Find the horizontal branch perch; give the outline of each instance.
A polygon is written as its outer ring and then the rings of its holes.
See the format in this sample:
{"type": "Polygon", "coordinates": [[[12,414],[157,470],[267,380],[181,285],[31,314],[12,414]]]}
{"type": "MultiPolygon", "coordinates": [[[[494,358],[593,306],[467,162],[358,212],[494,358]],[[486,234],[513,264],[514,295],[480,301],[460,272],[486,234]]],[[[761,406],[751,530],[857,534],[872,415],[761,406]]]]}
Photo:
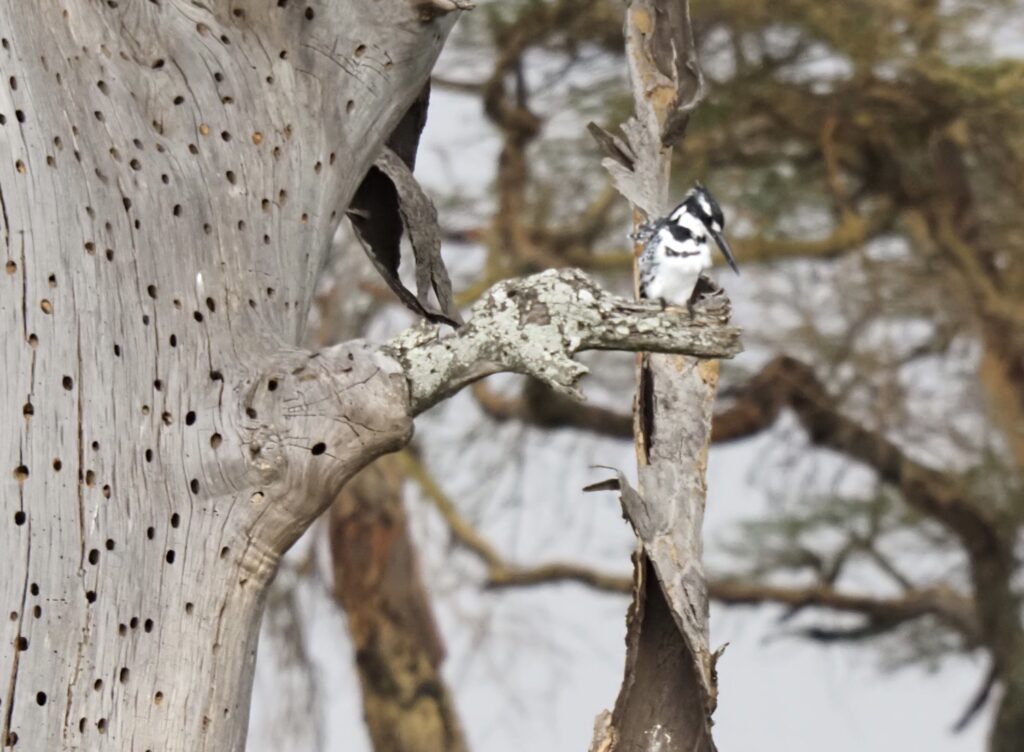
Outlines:
{"type": "Polygon", "coordinates": [[[741,350],[739,329],[729,325],[730,304],[724,294],[716,293],[696,301],[692,311],[645,301],[635,301],[608,293],[588,276],[577,269],[559,269],[498,283],[471,309],[469,322],[456,332],[442,339],[436,326],[421,325],[400,334],[384,346],[383,351],[401,363],[409,383],[412,414],[419,413],[481,377],[500,372],[515,372],[534,376],[560,392],[582,398],[575,385],[588,369],[571,358],[581,350],[613,350],[675,353],[708,358],[732,357],[741,350]]]}

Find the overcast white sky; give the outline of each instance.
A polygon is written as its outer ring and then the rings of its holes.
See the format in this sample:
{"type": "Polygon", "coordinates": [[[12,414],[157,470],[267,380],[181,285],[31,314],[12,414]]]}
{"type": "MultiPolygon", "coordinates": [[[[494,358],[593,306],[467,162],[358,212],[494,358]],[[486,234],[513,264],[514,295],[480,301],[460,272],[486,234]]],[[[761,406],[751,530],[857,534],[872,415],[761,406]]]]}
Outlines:
{"type": "MultiPolygon", "coordinates": [[[[595,594],[573,584],[482,597],[464,583],[473,560],[444,551],[436,523],[421,504],[410,507],[426,543],[428,580],[437,592],[438,617],[449,647],[446,670],[473,750],[491,752],[586,750],[595,713],[612,705],[621,679],[626,598],[595,594]]],[[[778,637],[777,614],[766,610],[712,608],[712,645],[730,644],[719,666],[720,693],[715,732],[719,749],[767,752],[907,752],[975,752],[984,748],[988,712],[958,736],[948,731],[978,686],[981,668],[966,661],[948,664],[935,674],[914,668],[885,674],[879,654],[869,650],[818,647],[778,637]]],[[[598,442],[574,452],[569,433],[530,434],[523,463],[530,478],[520,509],[490,512],[480,524],[483,531],[523,558],[558,558],[566,548],[591,561],[604,559],[606,569],[627,567],[630,538],[610,493],[605,500],[578,492],[591,460],[629,468],[633,450],[598,442]],[[558,463],[571,455],[578,470],[565,476],[558,463]],[[572,514],[555,508],[559,503],[577,508],[572,514]],[[545,485],[549,493],[532,493],[545,485]]],[[[310,598],[311,642],[317,660],[327,733],[323,749],[369,752],[342,621],[329,605],[310,598]]],[[[763,448],[763,439],[712,452],[709,471],[708,541],[712,541],[736,519],[763,511],[765,501],[744,469],[763,448]]],[[[267,670],[266,656],[261,655],[250,750],[260,752],[282,749],[280,709],[281,676],[267,670]]]]}

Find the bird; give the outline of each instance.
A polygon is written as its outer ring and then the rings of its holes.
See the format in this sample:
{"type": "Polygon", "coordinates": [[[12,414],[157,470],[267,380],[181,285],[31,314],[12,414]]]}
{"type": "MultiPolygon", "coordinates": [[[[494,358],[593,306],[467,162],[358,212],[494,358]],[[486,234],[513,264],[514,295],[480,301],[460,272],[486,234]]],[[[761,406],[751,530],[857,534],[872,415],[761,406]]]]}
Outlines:
{"type": "Polygon", "coordinates": [[[718,202],[703,184],[697,183],[687,193],[680,204],[667,215],[642,226],[634,238],[645,245],[639,260],[640,296],[645,299],[660,300],[662,304],[689,305],[697,282],[702,272],[712,266],[711,248],[708,237],[713,238],[733,271],[740,274],[730,247],[724,237],[724,215],[718,202]]]}

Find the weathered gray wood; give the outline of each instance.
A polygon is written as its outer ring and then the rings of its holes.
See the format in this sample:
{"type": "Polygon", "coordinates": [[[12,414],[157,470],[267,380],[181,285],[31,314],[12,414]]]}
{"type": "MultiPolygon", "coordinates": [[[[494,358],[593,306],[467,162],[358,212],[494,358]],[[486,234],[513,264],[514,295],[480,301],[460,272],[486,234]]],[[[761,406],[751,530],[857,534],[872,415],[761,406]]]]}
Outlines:
{"type": "MultiPolygon", "coordinates": [[[[638,548],[635,558],[634,599],[629,616],[624,680],[612,714],[599,716],[591,749],[605,751],[714,752],[710,718],[716,702],[713,656],[709,648],[707,586],[702,564],[702,529],[706,490],[705,477],[713,405],[718,381],[718,362],[674,355],[650,354],[641,358],[634,425],[638,459],[639,493],[627,489],[623,494],[624,512],[638,534],[638,548]]],[[[697,61],[687,2],[676,0],[629,0],[624,32],[636,113],[622,127],[623,139],[603,132],[594,133],[606,156],[603,162],[621,192],[647,221],[663,214],[667,204],[672,144],[682,135],[690,113],[702,96],[703,82],[697,61]]]]}
{"type": "Polygon", "coordinates": [[[498,286],[455,338],[440,341],[418,329],[380,348],[356,341],[311,353],[297,348],[317,279],[339,219],[386,137],[420,91],[462,1],[373,0],[204,3],[164,0],[25,4],[0,0],[0,255],[0,327],[5,368],[0,373],[0,562],[0,743],[35,752],[62,750],[243,750],[256,641],[266,587],[282,555],[361,466],[409,441],[413,415],[478,375],[508,367],[538,374],[567,390],[582,370],[567,357],[582,347],[649,348],[723,355],[735,350],[735,336],[709,308],[697,318],[611,298],[571,271],[498,286]],[[443,380],[424,367],[452,348],[461,354],[443,380]]]}
{"type": "Polygon", "coordinates": [[[405,383],[358,346],[315,357],[291,350],[302,332],[317,277],[342,210],[394,124],[421,90],[455,15],[409,0],[187,2],[180,0],[0,2],[0,260],[0,351],[0,469],[0,738],[20,750],[242,750],[262,596],[279,556],[356,466],[404,441],[412,428],[408,419],[373,406],[404,401],[405,383]]]}

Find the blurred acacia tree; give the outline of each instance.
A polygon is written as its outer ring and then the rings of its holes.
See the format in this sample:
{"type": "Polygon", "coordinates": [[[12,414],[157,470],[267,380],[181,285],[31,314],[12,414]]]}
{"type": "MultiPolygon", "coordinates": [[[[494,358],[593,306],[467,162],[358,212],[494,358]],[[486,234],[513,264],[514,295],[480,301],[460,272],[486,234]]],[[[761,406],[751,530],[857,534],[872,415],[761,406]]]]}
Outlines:
{"type": "MultiPolygon", "coordinates": [[[[713,428],[716,442],[738,441],[768,431],[792,458],[862,471],[844,492],[799,488],[783,463],[767,476],[782,499],[769,516],[736,532],[734,568],[710,584],[713,597],[725,604],[781,604],[803,638],[896,650],[902,661],[934,661],[959,652],[984,655],[989,676],[958,723],[964,724],[995,695],[990,750],[1017,751],[1024,736],[1024,637],[1017,557],[1024,506],[1024,203],[1024,61],[993,51],[994,32],[1021,17],[1015,3],[923,0],[858,0],[854,2],[697,0],[692,4],[708,95],[694,116],[679,158],[680,187],[699,176],[725,201],[750,300],[739,312],[754,354],[725,372],[730,385],[713,428]],[[799,429],[778,428],[783,413],[794,416],[799,429]]],[[[462,20],[434,86],[477,98],[500,140],[492,197],[467,204],[455,185],[449,204],[461,209],[448,238],[483,244],[486,260],[461,292],[464,303],[501,277],[570,264],[608,273],[609,284],[627,285],[632,256],[622,237],[630,219],[605,178],[583,127],[588,119],[617,124],[629,105],[621,61],[622,4],[613,0],[518,0],[486,3],[462,20]]],[[[483,558],[491,586],[531,585],[565,578],[609,590],[628,588],[628,580],[569,565],[514,566],[475,531],[411,454],[403,454],[396,466],[438,504],[456,539],[483,558]]],[[[490,419],[629,437],[630,416],[606,408],[576,405],[532,383],[512,395],[480,384],[473,392],[490,419]]],[[[427,609],[400,628],[436,636],[427,609]]],[[[443,728],[455,728],[454,711],[442,695],[443,728]]]]}

